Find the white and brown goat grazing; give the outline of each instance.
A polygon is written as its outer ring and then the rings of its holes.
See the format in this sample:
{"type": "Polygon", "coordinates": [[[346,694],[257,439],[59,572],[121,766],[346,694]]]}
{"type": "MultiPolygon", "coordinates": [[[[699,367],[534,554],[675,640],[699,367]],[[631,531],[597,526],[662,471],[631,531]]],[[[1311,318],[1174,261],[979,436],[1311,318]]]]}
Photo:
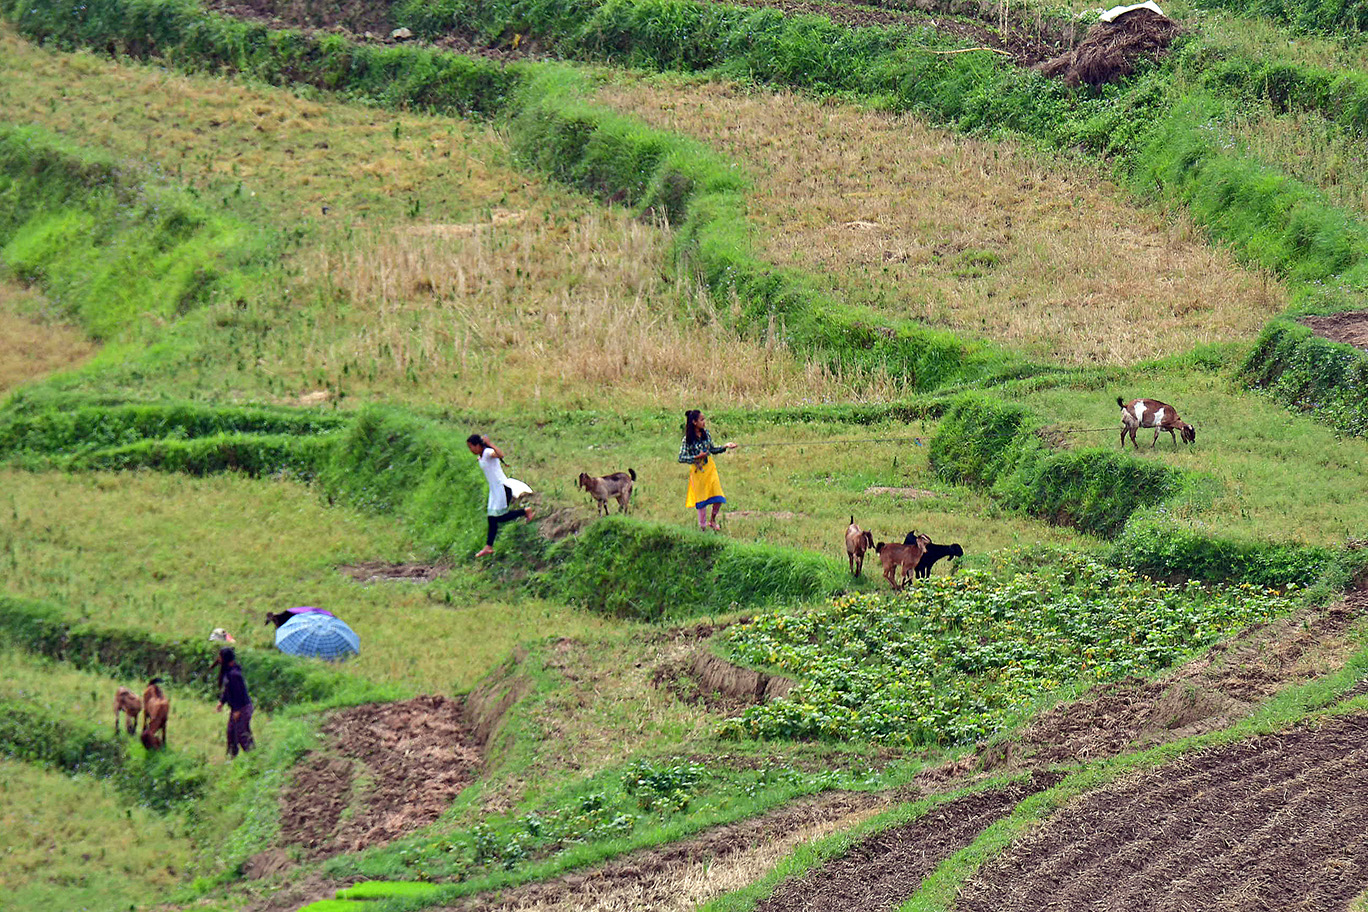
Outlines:
{"type": "Polygon", "coordinates": [[[1152,447],[1156,446],[1160,432],[1168,431],[1176,449],[1177,439],[1175,432],[1180,433],[1185,443],[1194,443],[1196,435],[1195,429],[1180,418],[1173,407],[1157,400],[1145,398],[1133,400],[1127,404],[1118,395],[1117,402],[1122,411],[1122,422],[1120,442],[1123,449],[1127,433],[1137,450],[1136,433],[1139,428],[1154,428],[1155,432],[1152,447]]]}

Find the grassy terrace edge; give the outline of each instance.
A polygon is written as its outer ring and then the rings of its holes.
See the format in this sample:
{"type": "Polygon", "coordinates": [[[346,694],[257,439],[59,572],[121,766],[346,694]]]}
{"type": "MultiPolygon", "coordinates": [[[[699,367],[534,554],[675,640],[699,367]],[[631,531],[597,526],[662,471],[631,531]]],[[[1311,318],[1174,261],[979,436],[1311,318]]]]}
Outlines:
{"type": "MultiPolygon", "coordinates": [[[[286,476],[314,482],[324,497],[402,520],[418,544],[435,554],[473,550],[482,542],[483,528],[472,520],[483,515],[485,484],[461,434],[441,423],[395,409],[372,407],[344,419],[281,409],[160,403],[102,404],[98,408],[84,407],[80,396],[21,396],[0,414],[0,461],[32,470],[155,470],[197,475],[234,471],[256,476],[286,476]]],[[[531,527],[517,526],[506,533],[519,564],[536,570],[523,584],[538,593],[572,601],[591,610],[644,620],[663,620],[765,604],[813,601],[838,591],[846,584],[842,566],[833,559],[788,548],[730,541],[687,529],[612,516],[556,543],[545,540],[531,527]],[[699,575],[712,584],[701,590],[699,575]]],[[[0,624],[24,630],[23,641],[44,654],[73,650],[72,642],[100,641],[94,633],[83,639],[50,618],[40,623],[35,609],[23,613],[0,600],[0,624]]],[[[156,660],[196,666],[200,650],[183,657],[169,641],[156,660]]]]}
{"type": "MultiPolygon", "coordinates": [[[[0,462],[35,470],[154,470],[199,475],[231,471],[312,481],[324,497],[399,518],[421,546],[436,554],[474,550],[481,531],[469,518],[482,513],[484,483],[460,436],[446,423],[390,408],[369,407],[353,415],[322,415],[285,409],[164,403],[86,404],[79,395],[26,394],[0,411],[0,462]]],[[[1112,539],[1111,561],[1146,573],[1269,586],[1320,587],[1325,595],[1344,588],[1368,561],[1365,553],[1275,541],[1239,540],[1197,533],[1176,523],[1164,507],[1191,497],[1204,480],[1103,447],[1054,452],[1041,441],[1029,411],[984,393],[964,393],[950,402],[930,443],[931,468],[945,481],[985,489],[1005,507],[1112,539]]],[[[647,621],[671,620],[767,604],[811,602],[849,589],[850,582],[839,560],[794,549],[722,539],[685,528],[610,516],[553,543],[525,525],[510,528],[507,538],[519,564],[534,570],[520,584],[541,595],[570,601],[591,610],[647,621]]]]}

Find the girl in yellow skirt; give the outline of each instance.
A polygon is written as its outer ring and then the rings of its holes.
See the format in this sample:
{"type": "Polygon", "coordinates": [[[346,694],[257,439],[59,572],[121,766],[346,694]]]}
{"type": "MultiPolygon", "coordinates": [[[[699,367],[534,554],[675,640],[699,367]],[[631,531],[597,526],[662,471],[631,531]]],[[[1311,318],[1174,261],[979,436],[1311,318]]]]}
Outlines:
{"type": "Polygon", "coordinates": [[[691,465],[685,504],[697,510],[700,529],[720,530],[717,520],[720,507],[725,501],[715,461],[712,457],[738,447],[736,443],[730,441],[723,446],[714,446],[706,428],[706,419],[698,409],[686,411],[685,435],[678,458],[679,463],[691,465]],[[712,505],[711,522],[706,519],[706,507],[712,505]]]}

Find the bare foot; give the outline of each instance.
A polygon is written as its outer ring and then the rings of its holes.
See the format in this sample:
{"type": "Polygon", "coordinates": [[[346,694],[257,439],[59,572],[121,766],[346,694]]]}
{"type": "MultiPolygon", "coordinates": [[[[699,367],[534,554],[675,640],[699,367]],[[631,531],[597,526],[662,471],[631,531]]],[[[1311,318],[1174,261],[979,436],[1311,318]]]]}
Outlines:
{"type": "Polygon", "coordinates": [[[524,518],[525,522],[531,522],[535,517],[535,511],[531,508],[527,508],[525,512],[525,516],[524,518]]]}
{"type": "Polygon", "coordinates": [[[707,524],[707,528],[716,531],[722,531],[720,526],[717,522],[713,521],[707,524]]]}
{"type": "Polygon", "coordinates": [[[494,552],[492,546],[487,546],[475,553],[474,557],[478,558],[490,555],[494,552]]]}

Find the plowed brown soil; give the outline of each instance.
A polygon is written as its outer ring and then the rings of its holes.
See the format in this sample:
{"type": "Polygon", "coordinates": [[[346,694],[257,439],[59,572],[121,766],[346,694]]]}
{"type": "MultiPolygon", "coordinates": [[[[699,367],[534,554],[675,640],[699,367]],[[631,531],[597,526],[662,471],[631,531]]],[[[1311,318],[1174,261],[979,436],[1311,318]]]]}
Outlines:
{"type": "Polygon", "coordinates": [[[365,561],[360,563],[338,566],[339,571],[360,582],[396,581],[427,582],[443,577],[451,568],[450,561],[437,564],[393,563],[381,561],[365,561]]]}
{"type": "Polygon", "coordinates": [[[321,857],[382,844],[434,821],[477,773],[481,762],[478,739],[459,702],[440,696],[421,696],[411,700],[387,704],[370,704],[338,712],[323,727],[331,742],[328,753],[305,759],[282,796],[281,843],[302,846],[309,857],[321,857]]]}
{"type": "Polygon", "coordinates": [[[1340,666],[1351,646],[1344,635],[1353,621],[1368,611],[1368,592],[1360,591],[1329,607],[1301,612],[1292,617],[1248,629],[1157,681],[1130,680],[1100,687],[1081,699],[1044,712],[1015,739],[980,751],[980,765],[986,769],[1046,765],[1050,763],[1092,760],[1229,726],[1281,688],[1340,666]]]}
{"type": "Polygon", "coordinates": [[[915,893],[923,879],[946,858],[968,845],[990,825],[1010,813],[1021,800],[1060,781],[1060,774],[1036,774],[1008,787],[974,793],[941,804],[911,823],[879,833],[853,847],[849,852],[797,879],[782,884],[770,897],[756,906],[757,912],[823,912],[840,909],[844,912],[886,912],[915,893]]]}
{"type": "Polygon", "coordinates": [[[1047,909],[1176,912],[1191,910],[1346,910],[1351,899],[1368,887],[1368,714],[1329,719],[1317,728],[1300,728],[1194,754],[1079,798],[966,885],[955,908],[961,912],[1036,912],[1047,909]]]}
{"type": "Polygon", "coordinates": [[[1368,349],[1368,310],[1347,312],[1320,316],[1310,316],[1302,318],[1301,322],[1311,328],[1315,333],[1331,340],[1345,343],[1363,349],[1368,349]]]}

